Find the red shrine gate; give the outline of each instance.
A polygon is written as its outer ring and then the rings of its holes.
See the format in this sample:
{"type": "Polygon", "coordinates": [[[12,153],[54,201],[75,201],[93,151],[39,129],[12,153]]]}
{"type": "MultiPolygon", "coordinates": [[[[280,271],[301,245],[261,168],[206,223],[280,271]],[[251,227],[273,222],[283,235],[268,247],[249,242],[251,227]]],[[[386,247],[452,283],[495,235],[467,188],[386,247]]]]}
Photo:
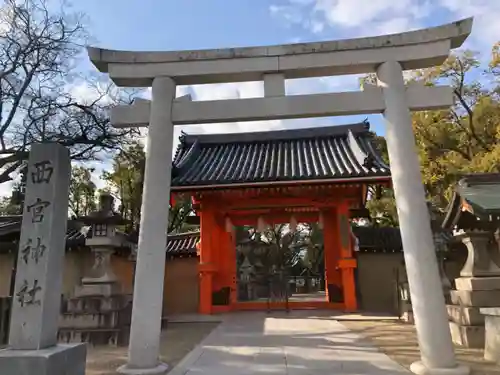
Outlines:
{"type": "MultiPolygon", "coordinates": [[[[236,246],[233,227],[245,225],[256,226],[260,219],[271,225],[292,222],[320,222],[324,229],[324,246],[326,297],[323,301],[289,301],[290,308],[324,308],[354,311],[357,307],[354,271],[357,265],[353,253],[350,225],[350,210],[364,207],[369,185],[390,184],[389,170],[370,143],[369,123],[353,125],[259,133],[204,135],[183,135],[174,161],[172,193],[188,193],[192,195],[201,224],[200,263],[200,313],[207,314],[218,312],[240,310],[264,310],[270,306],[267,301],[237,301],[237,285],[236,246]],[[226,303],[214,303],[214,297],[226,293],[226,303]]],[[[271,301],[272,308],[285,308],[285,301],[271,301]]]]}

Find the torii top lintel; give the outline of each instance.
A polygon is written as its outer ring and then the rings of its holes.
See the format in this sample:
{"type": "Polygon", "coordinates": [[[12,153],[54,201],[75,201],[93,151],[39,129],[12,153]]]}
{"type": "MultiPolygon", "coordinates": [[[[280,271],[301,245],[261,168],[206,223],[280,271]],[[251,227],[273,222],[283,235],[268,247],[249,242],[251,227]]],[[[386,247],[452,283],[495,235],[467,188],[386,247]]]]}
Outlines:
{"type": "Polygon", "coordinates": [[[343,40],[282,45],[238,48],[156,52],[150,51],[120,51],[89,47],[88,52],[90,60],[102,72],[108,72],[111,78],[118,86],[137,87],[149,87],[156,76],[168,76],[173,78],[177,84],[197,84],[246,81],[257,81],[262,79],[263,74],[274,73],[281,73],[287,78],[298,78],[374,72],[379,65],[389,60],[399,61],[404,69],[419,69],[441,64],[448,56],[451,49],[460,47],[471,32],[473,18],[468,18],[441,26],[396,34],[343,40]]]}

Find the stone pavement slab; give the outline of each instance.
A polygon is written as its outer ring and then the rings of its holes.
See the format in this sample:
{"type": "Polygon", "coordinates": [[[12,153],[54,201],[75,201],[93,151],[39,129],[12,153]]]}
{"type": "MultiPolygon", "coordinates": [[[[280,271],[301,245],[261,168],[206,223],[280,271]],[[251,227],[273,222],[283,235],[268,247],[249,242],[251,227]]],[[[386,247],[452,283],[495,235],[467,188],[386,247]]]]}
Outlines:
{"type": "Polygon", "coordinates": [[[172,370],[168,375],[244,375],[249,374],[304,375],[329,374],[349,375],[376,374],[409,374],[409,372],[365,341],[358,335],[353,333],[325,313],[323,316],[317,312],[304,312],[279,313],[268,314],[259,312],[230,314],[224,316],[223,322],[172,370]]]}

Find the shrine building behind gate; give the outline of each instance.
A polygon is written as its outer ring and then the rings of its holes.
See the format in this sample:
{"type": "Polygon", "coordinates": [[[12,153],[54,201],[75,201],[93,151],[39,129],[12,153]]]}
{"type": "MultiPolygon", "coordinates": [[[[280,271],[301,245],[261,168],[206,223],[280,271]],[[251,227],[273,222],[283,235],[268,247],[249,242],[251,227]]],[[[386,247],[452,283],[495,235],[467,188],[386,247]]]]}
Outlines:
{"type": "Polygon", "coordinates": [[[237,297],[236,243],[234,237],[234,226],[248,225],[253,227],[295,222],[303,223],[319,222],[324,230],[324,244],[326,297],[324,301],[289,302],[291,308],[328,308],[352,311],[357,309],[355,274],[357,263],[354,256],[349,212],[365,207],[369,185],[389,185],[391,180],[389,168],[371,143],[372,135],[367,122],[359,124],[253,133],[194,135],[183,134],[173,162],[172,175],[172,193],[187,193],[193,197],[201,223],[200,260],[199,312],[205,314],[227,311],[265,309],[269,302],[240,302],[237,297]],[[221,295],[225,296],[223,303],[213,304],[221,295]]]}

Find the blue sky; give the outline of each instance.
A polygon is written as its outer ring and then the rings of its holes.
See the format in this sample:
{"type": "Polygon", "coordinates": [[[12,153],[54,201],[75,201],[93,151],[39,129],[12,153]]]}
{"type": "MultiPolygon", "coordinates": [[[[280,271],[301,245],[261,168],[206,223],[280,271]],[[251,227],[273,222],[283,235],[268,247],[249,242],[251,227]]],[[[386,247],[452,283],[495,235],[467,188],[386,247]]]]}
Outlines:
{"type": "MultiPolygon", "coordinates": [[[[476,16],[473,33],[466,43],[466,47],[485,52],[485,58],[493,42],[500,39],[500,0],[265,0],[72,0],[74,10],[86,13],[86,26],[92,37],[92,44],[104,48],[131,50],[177,50],[252,46],[339,39],[401,32],[446,23],[470,16],[476,16]]],[[[355,116],[347,118],[332,118],[262,122],[176,127],[175,138],[182,130],[190,133],[212,133],[266,130],[347,123],[363,120],[367,116],[355,116]]],[[[253,97],[264,95],[261,81],[241,83],[209,85],[178,88],[179,95],[188,92],[192,93],[195,100],[202,100],[253,97]]],[[[287,81],[288,94],[299,94],[355,90],[359,89],[357,76],[345,76],[287,81]]],[[[372,127],[378,134],[383,134],[383,125],[380,116],[369,116],[372,127]]],[[[95,68],[83,57],[81,65],[82,70],[95,72],[95,68]]],[[[83,96],[92,94],[84,87],[75,87],[75,92],[83,96]]],[[[92,163],[97,169],[96,177],[103,168],[107,168],[110,164],[92,163]]],[[[4,183],[0,190],[9,189],[4,183]]]]}
{"type": "MultiPolygon", "coordinates": [[[[131,50],[178,50],[235,47],[278,44],[339,39],[394,33],[443,24],[471,16],[476,16],[473,33],[467,42],[466,47],[485,52],[486,57],[493,42],[500,39],[500,0],[383,0],[172,0],[87,0],[74,2],[73,8],[86,14],[88,30],[93,38],[92,44],[105,48],[131,50]]],[[[367,116],[352,116],[347,118],[331,118],[225,124],[216,124],[176,127],[174,135],[177,139],[181,130],[191,133],[212,133],[269,130],[287,128],[329,125],[361,121],[367,116]]],[[[195,100],[207,100],[263,96],[262,82],[208,85],[178,88],[178,94],[191,93],[195,100]]],[[[287,81],[287,92],[291,94],[357,90],[359,86],[357,76],[346,76],[287,81]]],[[[383,136],[384,130],[380,115],[368,116],[374,130],[383,136]]],[[[95,70],[85,58],[82,67],[91,70],[95,70]]],[[[97,173],[110,165],[97,164],[97,173]]]]}
{"type": "MultiPolygon", "coordinates": [[[[487,49],[496,38],[500,39],[500,28],[498,21],[500,14],[500,0],[400,0],[396,2],[389,0],[150,0],[86,0],[74,2],[74,8],[87,14],[87,25],[96,45],[107,48],[133,50],[176,50],[264,45],[338,39],[391,33],[438,25],[473,15],[477,17],[473,35],[468,42],[468,47],[483,50],[487,49]]],[[[355,116],[350,118],[313,119],[289,121],[274,121],[266,123],[220,124],[184,127],[183,130],[192,133],[246,131],[324,125],[362,121],[366,116],[355,116]]],[[[262,83],[233,84],[201,86],[179,89],[180,93],[192,92],[196,100],[202,100],[258,96],[262,95],[262,83]]],[[[295,80],[287,83],[287,91],[291,94],[336,91],[354,90],[358,88],[358,76],[300,80],[295,80]]],[[[370,116],[372,127],[378,134],[383,134],[383,125],[379,116],[370,116]]],[[[88,63],[85,68],[93,69],[88,63]]]]}

